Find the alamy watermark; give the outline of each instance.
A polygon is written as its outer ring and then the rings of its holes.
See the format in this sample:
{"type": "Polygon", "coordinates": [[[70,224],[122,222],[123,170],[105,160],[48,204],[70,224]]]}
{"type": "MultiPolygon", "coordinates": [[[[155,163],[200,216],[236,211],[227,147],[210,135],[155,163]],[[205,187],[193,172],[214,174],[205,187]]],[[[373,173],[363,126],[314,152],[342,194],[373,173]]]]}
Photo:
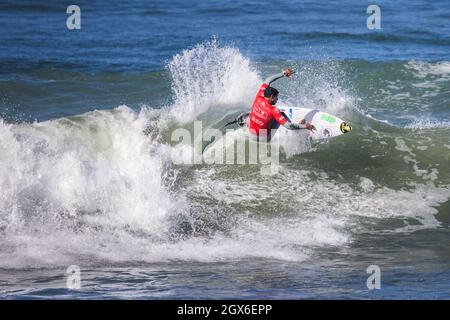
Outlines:
{"type": "Polygon", "coordinates": [[[367,278],[366,285],[369,290],[380,289],[381,289],[381,270],[379,266],[377,265],[369,265],[366,270],[367,274],[372,274],[367,278]]]}
{"type": "Polygon", "coordinates": [[[66,273],[67,278],[66,281],[66,285],[67,289],[73,290],[77,290],[81,289],[81,270],[79,266],[75,265],[72,265],[67,268],[66,273]]]}
{"type": "MultiPolygon", "coordinates": [[[[66,13],[71,15],[66,19],[66,25],[69,30],[77,30],[81,29],[81,8],[77,5],[69,5],[66,10],[66,13]]],[[[377,5],[372,4],[367,7],[366,13],[371,15],[366,19],[366,25],[369,30],[381,29],[381,8],[377,5]]]]}
{"type": "Polygon", "coordinates": [[[377,29],[381,29],[381,8],[377,5],[369,5],[367,8],[366,12],[367,14],[371,14],[367,19],[366,24],[368,29],[371,30],[377,29]]]}
{"type": "Polygon", "coordinates": [[[66,25],[69,30],[77,30],[81,29],[81,10],[79,6],[75,5],[71,5],[67,7],[66,13],[71,15],[67,18],[66,23],[66,25]]]}

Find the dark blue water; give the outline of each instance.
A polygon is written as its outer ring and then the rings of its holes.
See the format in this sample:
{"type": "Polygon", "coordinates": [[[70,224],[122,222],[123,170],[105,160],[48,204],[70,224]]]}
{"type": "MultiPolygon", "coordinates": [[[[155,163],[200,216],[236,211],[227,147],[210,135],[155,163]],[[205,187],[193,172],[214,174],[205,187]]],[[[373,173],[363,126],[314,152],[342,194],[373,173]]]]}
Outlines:
{"type": "Polygon", "coordinates": [[[15,72],[34,65],[89,71],[143,71],[158,70],[176,53],[216,36],[226,43],[235,44],[245,56],[255,60],[330,58],[339,59],[386,60],[448,60],[450,43],[449,6],[447,1],[434,1],[430,3],[422,1],[380,1],[376,3],[382,9],[381,30],[368,30],[366,26],[367,8],[373,2],[367,1],[342,1],[329,3],[313,1],[280,1],[276,4],[269,1],[243,1],[229,4],[225,1],[201,1],[194,4],[181,1],[107,1],[80,1],[76,3],[82,10],[82,30],[71,31],[66,28],[66,7],[64,3],[47,3],[28,1],[4,1],[1,5],[2,30],[1,57],[3,63],[15,63],[9,67],[15,72]]]}
{"type": "Polygon", "coordinates": [[[338,1],[329,3],[321,1],[204,1],[77,1],[81,11],[81,30],[67,30],[66,2],[1,1],[0,13],[0,298],[152,298],[229,298],[448,299],[450,286],[450,157],[450,3],[446,1],[338,1]],[[282,175],[260,177],[259,168],[221,165],[177,166],[170,161],[170,152],[178,148],[169,138],[176,127],[192,127],[193,121],[200,119],[210,126],[248,109],[263,78],[291,65],[297,72],[293,79],[276,82],[282,100],[294,105],[320,109],[349,121],[355,127],[351,134],[311,146],[298,145],[282,154],[282,175]],[[79,290],[66,289],[67,266],[76,264],[81,268],[82,284],[79,290]],[[368,30],[366,8],[372,3],[381,7],[381,30],[368,30]],[[381,289],[368,290],[366,268],[377,264],[381,270],[381,289]]]}

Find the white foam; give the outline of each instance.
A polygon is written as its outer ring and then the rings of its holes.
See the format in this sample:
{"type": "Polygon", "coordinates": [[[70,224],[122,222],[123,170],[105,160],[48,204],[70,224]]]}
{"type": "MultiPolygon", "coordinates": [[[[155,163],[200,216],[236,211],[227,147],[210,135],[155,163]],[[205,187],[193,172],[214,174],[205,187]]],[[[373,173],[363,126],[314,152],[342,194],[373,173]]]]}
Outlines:
{"type": "MultiPolygon", "coordinates": [[[[368,232],[359,222],[367,218],[378,219],[394,218],[404,221],[403,226],[396,226],[391,229],[387,228],[382,232],[409,232],[421,229],[439,227],[440,223],[434,216],[437,212],[436,207],[450,198],[450,187],[436,187],[431,184],[417,186],[409,190],[395,190],[378,186],[368,178],[361,177],[360,190],[355,189],[349,185],[335,182],[324,173],[318,173],[318,179],[311,179],[311,172],[285,169],[282,175],[248,181],[240,179],[236,181],[220,181],[220,172],[208,171],[198,172],[197,185],[190,192],[197,194],[203,194],[229,206],[237,205],[252,212],[262,210],[259,214],[251,215],[241,224],[236,226],[237,231],[248,235],[242,243],[245,248],[248,241],[260,241],[257,237],[262,224],[267,226],[264,230],[266,243],[283,243],[281,252],[292,259],[309,254],[309,248],[317,246],[344,246],[351,242],[353,232],[368,232]],[[267,215],[272,207],[277,218],[264,220],[257,215],[267,215]],[[411,225],[404,220],[408,218],[414,219],[418,223],[411,225]],[[242,225],[253,226],[252,232],[248,232],[242,225]]],[[[263,255],[254,246],[251,255],[263,255]]],[[[265,248],[269,257],[270,248],[265,248]]]]}
{"type": "Polygon", "coordinates": [[[359,184],[363,191],[368,192],[370,192],[374,190],[375,186],[373,182],[368,178],[364,177],[360,177],[360,184],[359,184]]]}
{"type": "Polygon", "coordinates": [[[286,100],[287,104],[296,107],[304,107],[312,109],[318,109],[325,112],[336,115],[340,115],[349,110],[353,111],[355,110],[360,112],[357,107],[356,101],[350,91],[345,88],[341,87],[339,81],[344,78],[341,66],[337,63],[328,61],[321,63],[314,63],[298,66],[297,74],[291,79],[285,82],[285,86],[281,92],[281,98],[287,96],[286,100]]]}
{"type": "Polygon", "coordinates": [[[411,153],[413,149],[407,146],[405,141],[400,137],[396,137],[395,140],[396,145],[395,148],[396,149],[400,151],[405,152],[411,153]]]}
{"type": "Polygon", "coordinates": [[[414,61],[410,61],[405,67],[409,69],[415,71],[416,75],[420,78],[424,78],[430,75],[436,75],[441,76],[447,78],[450,74],[450,62],[446,61],[438,62],[432,62],[414,61]]]}
{"type": "Polygon", "coordinates": [[[313,149],[311,145],[311,141],[309,139],[309,134],[304,130],[295,131],[293,130],[287,130],[284,128],[280,128],[274,137],[274,143],[278,143],[288,158],[293,156],[312,151],[313,149]]]}
{"type": "Polygon", "coordinates": [[[282,169],[280,174],[272,176],[253,175],[246,170],[238,175],[223,174],[239,169],[233,166],[205,167],[191,171],[182,188],[168,189],[163,181],[169,148],[160,146],[141,133],[146,123],[144,114],[137,114],[124,106],[113,111],[94,112],[80,117],[75,123],[62,119],[38,124],[0,125],[1,146],[8,146],[9,152],[0,154],[2,164],[0,177],[1,189],[0,267],[9,268],[102,264],[107,263],[156,262],[182,260],[211,262],[250,258],[268,258],[302,262],[313,254],[316,247],[346,247],[358,232],[367,232],[366,219],[400,219],[404,225],[386,229],[382,232],[410,232],[418,229],[439,227],[440,223],[434,216],[437,211],[435,207],[450,198],[449,187],[437,187],[431,184],[416,186],[409,190],[394,190],[378,185],[366,177],[360,177],[359,188],[337,182],[321,171],[282,169]],[[172,235],[173,219],[181,214],[190,223],[195,236],[172,235]],[[214,212],[218,209],[227,227],[222,230],[209,230],[205,236],[195,229],[204,226],[195,219],[206,219],[207,223],[219,223],[214,212]],[[412,219],[418,222],[411,225],[404,219],[412,219]],[[208,205],[204,205],[200,199],[207,199],[208,205]]]}
{"type": "MultiPolygon", "coordinates": [[[[0,124],[0,132],[1,146],[7,148],[0,155],[0,187],[2,191],[0,197],[0,220],[5,227],[4,241],[1,252],[12,250],[19,256],[26,256],[31,252],[30,261],[37,259],[35,255],[46,255],[45,258],[56,259],[51,251],[59,251],[55,247],[65,247],[65,243],[80,237],[80,242],[74,240],[80,247],[85,240],[82,231],[80,236],[75,228],[77,223],[87,226],[89,234],[97,226],[101,229],[129,228],[138,232],[143,232],[156,237],[164,231],[164,217],[177,203],[167,195],[162,180],[163,153],[154,154],[156,146],[143,133],[146,121],[145,115],[136,113],[123,105],[113,111],[95,111],[72,120],[62,119],[32,124],[8,125],[0,124]],[[50,247],[40,253],[35,252],[34,246],[50,247]],[[66,237],[58,239],[57,230],[66,237]]],[[[5,265],[13,257],[6,256],[2,260],[5,265]]]]}
{"type": "Polygon", "coordinates": [[[423,118],[421,119],[417,119],[413,122],[412,123],[407,125],[406,128],[413,129],[433,129],[446,128],[450,128],[450,121],[446,120],[442,120],[440,121],[427,118],[423,118]]]}
{"type": "MultiPolygon", "coordinates": [[[[421,170],[411,147],[401,137],[395,140],[397,149],[406,153],[404,160],[427,181],[425,185],[418,184],[407,190],[394,190],[379,185],[363,176],[356,185],[336,181],[323,171],[294,170],[282,167],[278,176],[262,176],[259,170],[232,166],[172,168],[173,151],[180,161],[190,159],[194,150],[186,145],[171,146],[143,134],[149,115],[159,111],[134,112],[124,105],[111,111],[96,111],[70,119],[62,119],[31,124],[8,125],[0,122],[0,267],[9,268],[102,264],[120,262],[155,262],[179,260],[214,261],[260,257],[296,261],[302,261],[312,255],[317,247],[346,247],[357,232],[368,232],[367,220],[398,219],[404,226],[387,228],[382,232],[410,232],[418,229],[439,227],[435,208],[450,198],[449,186],[434,186],[439,172],[434,168],[421,170]],[[188,231],[180,232],[184,227],[185,220],[188,231]],[[410,226],[409,219],[418,222],[410,226]]],[[[200,45],[175,57],[168,66],[172,73],[175,102],[168,112],[183,124],[195,118],[217,103],[227,105],[244,101],[250,105],[260,81],[248,61],[236,49],[219,46],[215,42],[200,45]]],[[[337,113],[354,104],[352,98],[329,81],[305,102],[323,98],[326,112],[337,113]]],[[[296,153],[305,152],[304,144],[288,147],[296,153]]],[[[163,129],[169,127],[169,118],[158,120],[163,129]]],[[[291,132],[286,132],[283,143],[300,142],[288,139],[291,132]]]]}

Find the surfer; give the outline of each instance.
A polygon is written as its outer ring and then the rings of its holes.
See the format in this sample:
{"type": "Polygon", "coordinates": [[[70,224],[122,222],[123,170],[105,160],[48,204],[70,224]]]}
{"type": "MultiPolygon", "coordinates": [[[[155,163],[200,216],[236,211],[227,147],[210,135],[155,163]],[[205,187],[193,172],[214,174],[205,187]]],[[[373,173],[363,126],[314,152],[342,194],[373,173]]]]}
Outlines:
{"type": "Polygon", "coordinates": [[[252,134],[262,138],[267,138],[268,142],[272,136],[271,132],[276,129],[281,125],[290,130],[307,129],[313,131],[316,129],[311,123],[307,123],[304,119],[299,124],[291,122],[291,121],[284,113],[279,111],[275,106],[278,100],[278,90],[270,86],[275,81],[286,76],[286,77],[290,78],[294,72],[291,68],[287,68],[282,73],[273,75],[273,76],[267,78],[261,86],[253,103],[249,118],[249,130],[252,134]]]}

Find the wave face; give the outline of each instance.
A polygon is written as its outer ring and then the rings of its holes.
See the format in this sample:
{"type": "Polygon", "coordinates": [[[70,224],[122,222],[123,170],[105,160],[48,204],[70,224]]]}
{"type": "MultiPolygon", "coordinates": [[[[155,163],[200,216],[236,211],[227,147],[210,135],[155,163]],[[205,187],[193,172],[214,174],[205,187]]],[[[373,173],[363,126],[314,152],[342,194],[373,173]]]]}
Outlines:
{"type": "MultiPolygon", "coordinates": [[[[448,110],[443,107],[449,96],[449,62],[387,62],[379,64],[362,61],[299,61],[291,64],[301,72],[291,81],[281,80],[274,85],[282,91],[282,99],[294,106],[314,107],[337,115],[351,122],[354,128],[352,133],[325,143],[310,145],[291,133],[283,136],[280,174],[271,176],[260,175],[260,165],[211,165],[179,166],[172,162],[173,151],[187,146],[171,141],[170,135],[176,127],[192,128],[194,120],[203,120],[206,126],[214,127],[222,120],[248,108],[264,75],[277,71],[286,63],[278,61],[254,64],[236,48],[222,45],[214,40],[183,51],[168,62],[166,71],[135,75],[138,81],[149,78],[162,81],[159,85],[165,97],[141,107],[120,106],[110,110],[101,110],[36,122],[21,122],[6,116],[0,124],[0,268],[35,268],[74,264],[91,265],[178,261],[195,261],[210,262],[263,258],[295,262],[316,259],[327,252],[350,253],[367,237],[400,235],[445,227],[449,217],[444,208],[450,197],[450,179],[448,110]]],[[[105,86],[121,83],[123,79],[103,74],[87,76],[84,82],[104,80],[105,86]]]]}

